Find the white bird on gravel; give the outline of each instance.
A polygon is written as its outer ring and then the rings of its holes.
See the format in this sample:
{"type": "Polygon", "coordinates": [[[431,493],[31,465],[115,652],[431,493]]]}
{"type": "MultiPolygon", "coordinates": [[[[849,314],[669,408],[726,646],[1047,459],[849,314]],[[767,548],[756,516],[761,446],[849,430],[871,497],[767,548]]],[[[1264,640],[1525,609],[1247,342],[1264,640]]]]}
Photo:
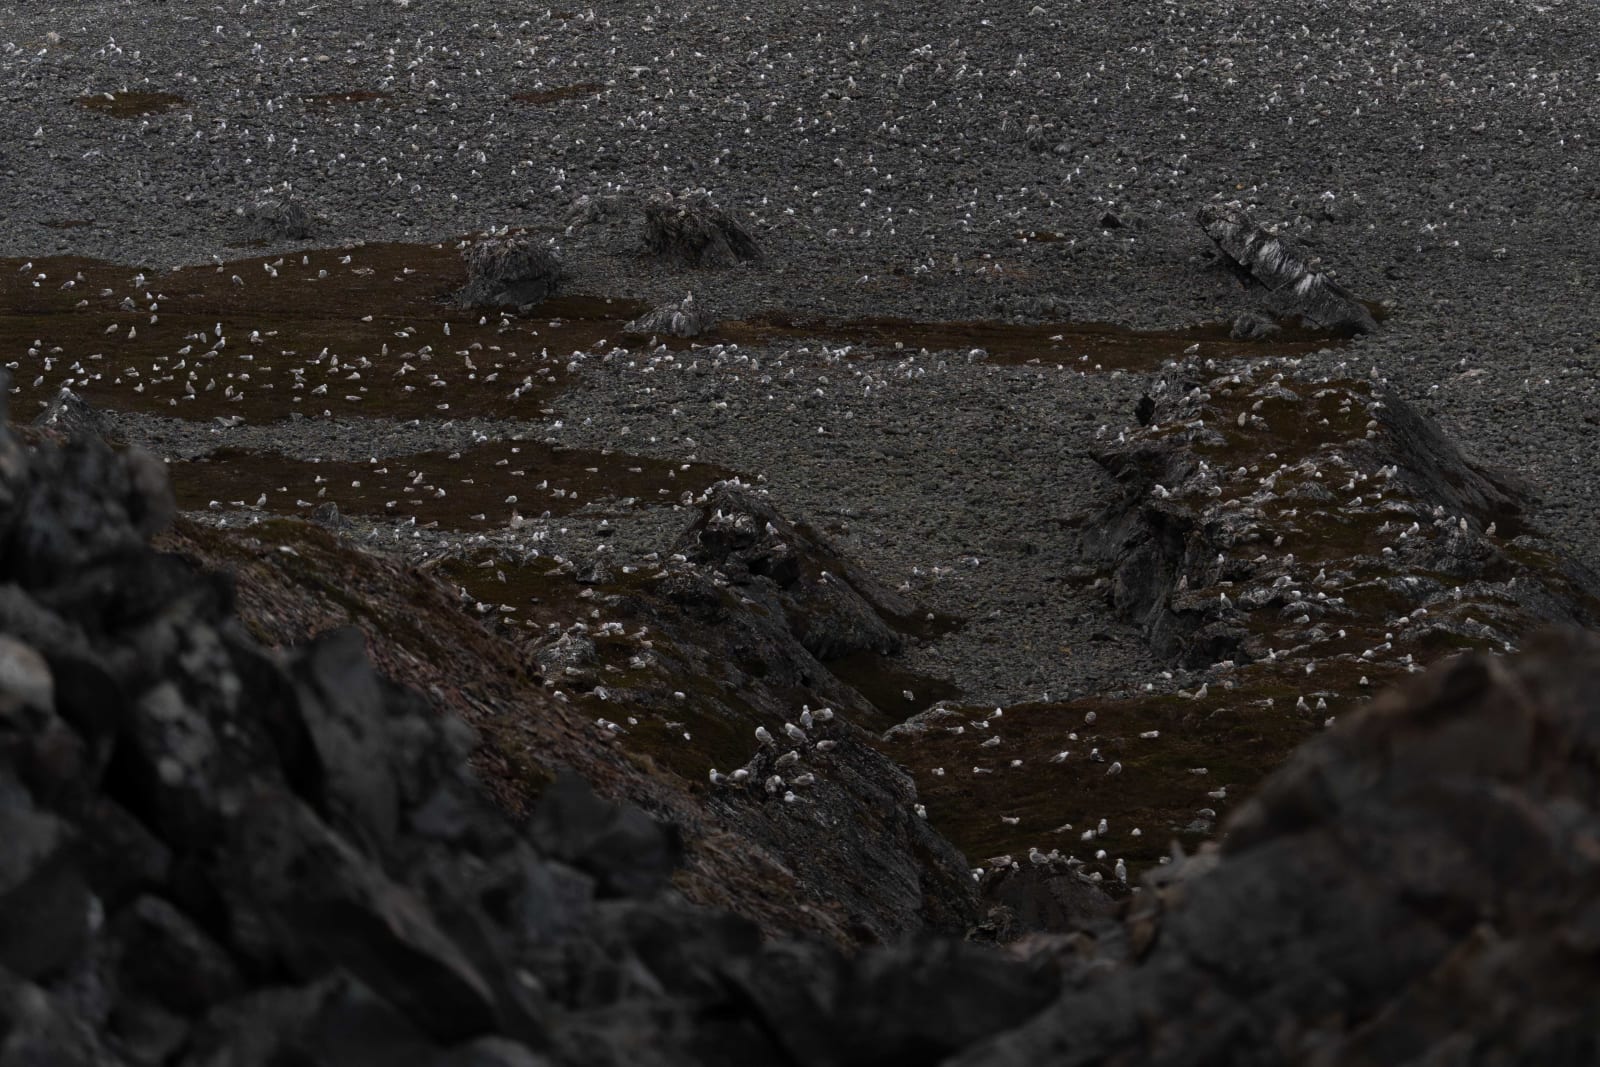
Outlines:
{"type": "Polygon", "coordinates": [[[789,739],[798,743],[805,743],[808,739],[804,731],[792,723],[785,722],[784,725],[784,732],[789,739]]]}
{"type": "Polygon", "coordinates": [[[763,726],[758,726],[755,730],[755,737],[762,745],[771,745],[775,744],[775,740],[772,734],[763,726]]]}

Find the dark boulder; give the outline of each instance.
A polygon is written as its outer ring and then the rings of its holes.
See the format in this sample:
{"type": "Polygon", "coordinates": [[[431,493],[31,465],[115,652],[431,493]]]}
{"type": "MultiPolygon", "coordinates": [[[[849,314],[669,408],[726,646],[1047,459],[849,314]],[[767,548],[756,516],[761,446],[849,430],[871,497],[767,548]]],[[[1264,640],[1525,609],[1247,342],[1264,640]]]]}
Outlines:
{"type": "Polygon", "coordinates": [[[526,311],[559,292],[564,280],[564,269],[558,253],[551,247],[537,243],[524,233],[486,237],[474,243],[463,253],[468,273],[467,283],[455,296],[456,302],[464,307],[496,306],[526,311]]]}
{"type": "Polygon", "coordinates": [[[1271,317],[1260,312],[1248,311],[1238,315],[1233,322],[1230,331],[1230,339],[1251,341],[1264,339],[1281,332],[1281,328],[1271,317]]]}
{"type": "Polygon", "coordinates": [[[304,240],[313,236],[313,226],[310,216],[301,203],[295,200],[270,198],[257,201],[240,210],[246,234],[249,239],[270,241],[279,240],[304,240]]]}
{"type": "Polygon", "coordinates": [[[748,231],[703,190],[685,190],[677,196],[664,195],[651,200],[645,207],[643,245],[645,253],[681,266],[703,268],[723,268],[762,258],[761,251],[748,231]]]}

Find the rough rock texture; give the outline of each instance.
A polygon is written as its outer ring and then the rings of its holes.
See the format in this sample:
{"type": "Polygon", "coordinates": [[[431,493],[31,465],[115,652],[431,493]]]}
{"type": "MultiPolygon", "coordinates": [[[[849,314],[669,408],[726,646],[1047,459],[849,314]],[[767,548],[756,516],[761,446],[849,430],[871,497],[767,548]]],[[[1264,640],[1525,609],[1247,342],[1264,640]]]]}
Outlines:
{"type": "Polygon", "coordinates": [[[836,553],[813,532],[795,526],[742,484],[724,481],[712,489],[701,517],[686,534],[681,549],[695,562],[709,565],[756,597],[779,609],[808,651],[824,662],[859,652],[889,654],[899,651],[904,641],[887,619],[910,620],[914,605],[836,553]]]}
{"type": "Polygon", "coordinates": [[[683,266],[710,268],[731,267],[741,262],[759,260],[762,253],[749,232],[713,200],[704,189],[685,191],[676,196],[667,195],[655,198],[646,205],[643,243],[646,254],[683,266]]]}
{"type": "Polygon", "coordinates": [[[715,315],[707,309],[697,306],[691,292],[681,302],[660,306],[626,324],[625,333],[643,336],[693,338],[714,327],[716,323],[715,315]]]}
{"type": "Polygon", "coordinates": [[[837,923],[849,942],[891,942],[921,931],[965,932],[978,918],[979,904],[963,857],[917,815],[918,793],[909,775],[871,746],[882,716],[865,697],[833,674],[825,664],[842,657],[892,655],[908,638],[897,628],[913,615],[911,604],[839,556],[823,540],[779,515],[753,488],[730,480],[711,487],[672,557],[654,574],[625,581],[592,567],[583,571],[607,617],[625,630],[650,633],[650,647],[640,653],[583,624],[539,640],[530,653],[542,670],[590,708],[636,720],[601,726],[623,749],[647,752],[656,768],[698,783],[713,779],[707,811],[717,832],[742,843],[751,871],[778,878],[795,913],[809,915],[809,926],[831,935],[837,923]],[[694,746],[678,743],[679,733],[693,735],[694,746]],[[758,741],[758,728],[774,739],[758,741]]]}
{"type": "Polygon", "coordinates": [[[71,390],[64,387],[33,420],[33,425],[67,434],[104,436],[107,421],[102,413],[71,390]]]}
{"type": "Polygon", "coordinates": [[[1271,317],[1259,312],[1243,312],[1236,317],[1231,326],[1230,337],[1236,340],[1258,340],[1268,338],[1282,330],[1271,317]]]}
{"type": "Polygon", "coordinates": [[[1354,380],[1297,381],[1263,367],[1220,375],[1186,364],[1152,382],[1143,425],[1091,454],[1121,488],[1106,509],[1084,521],[1081,543],[1089,574],[1102,565],[1112,570],[1101,586],[1121,615],[1141,625],[1157,653],[1188,666],[1259,660],[1273,651],[1308,646],[1344,652],[1340,641],[1359,627],[1403,632],[1369,639],[1365,658],[1389,662],[1447,635],[1501,649],[1542,622],[1593,624],[1600,619],[1600,581],[1527,528],[1528,492],[1514,477],[1473,464],[1424,416],[1391,392],[1354,380]]]}
{"type": "Polygon", "coordinates": [[[546,788],[525,826],[511,824],[465,768],[473,732],[373,670],[358,631],[337,628],[284,655],[259,647],[233,618],[231,582],[149,549],[145,538],[172,515],[161,466],[135,450],[116,455],[95,437],[26,448],[0,427],[0,838],[0,1063],[26,1064],[598,1064],[797,1062],[849,1064],[935,1058],[1024,1019],[1054,995],[1048,970],[956,944],[843,959],[816,945],[764,945],[753,924],[686,905],[668,886],[683,847],[674,827],[594,796],[582,780],[562,775],[546,788]],[[987,988],[966,1010],[954,1011],[974,972],[987,988]],[[921,1005],[942,996],[948,1008],[930,1021],[921,1005]]]}
{"type": "Polygon", "coordinates": [[[1318,268],[1318,261],[1304,252],[1290,238],[1270,232],[1252,220],[1242,207],[1235,205],[1206,204],[1198,212],[1199,224],[1229,260],[1266,288],[1273,303],[1284,313],[1298,314],[1310,322],[1331,330],[1372,333],[1379,327],[1370,313],[1351,293],[1318,268]]]}
{"type": "Polygon", "coordinates": [[[1379,698],[1370,709],[1306,747],[1233,818],[1221,849],[1149,880],[1125,923],[1133,960],[1111,977],[1079,986],[1026,1027],[957,1059],[963,1067],[993,1064],[1285,1064],[1590,1063],[1600,1056],[1600,1016],[1593,1011],[1593,992],[1600,980],[1600,730],[1600,638],[1562,631],[1516,660],[1476,655],[1458,658],[1379,698]]]}
{"type": "Polygon", "coordinates": [[[468,271],[468,282],[455,297],[462,306],[501,306],[524,310],[533,307],[559,291],[564,277],[561,259],[553,249],[525,235],[489,236],[473,244],[464,253],[468,271]]]}
{"type": "MultiPolygon", "coordinates": [[[[232,584],[149,549],[145,539],[172,515],[161,466],[136,450],[115,454],[93,437],[26,448],[0,428],[0,889],[0,1061],[9,1064],[673,1064],[1069,1064],[1593,1062],[1600,1045],[1591,992],[1600,978],[1599,637],[1564,631],[1516,659],[1477,655],[1451,660],[1310,743],[1231,819],[1222,846],[1151,873],[1116,925],[1080,883],[1037,870],[1000,876],[1001,940],[1034,930],[1007,953],[950,940],[914,940],[847,958],[811,943],[765,942],[745,920],[684,904],[669,887],[683,844],[672,826],[595,796],[580,778],[557,776],[521,827],[492,805],[464,766],[472,732],[372,669],[360,633],[338,628],[289,653],[270,653],[247,636],[231,613],[232,584]]],[[[755,589],[795,532],[735,485],[715,492],[695,538],[717,563],[704,580],[755,589]]],[[[831,774],[821,745],[845,752],[848,730],[805,709],[783,739],[831,774]]],[[[780,819],[801,805],[763,787],[715,795],[713,806],[762,805],[780,819]]],[[[833,850],[852,828],[794,821],[812,850],[833,850]]],[[[784,745],[764,742],[758,771],[795,775],[772,754],[784,745]]]]}
{"type": "Polygon", "coordinates": [[[268,241],[285,240],[304,240],[314,235],[311,218],[300,202],[292,200],[264,199],[253,203],[242,211],[247,236],[251,239],[268,241]]]}

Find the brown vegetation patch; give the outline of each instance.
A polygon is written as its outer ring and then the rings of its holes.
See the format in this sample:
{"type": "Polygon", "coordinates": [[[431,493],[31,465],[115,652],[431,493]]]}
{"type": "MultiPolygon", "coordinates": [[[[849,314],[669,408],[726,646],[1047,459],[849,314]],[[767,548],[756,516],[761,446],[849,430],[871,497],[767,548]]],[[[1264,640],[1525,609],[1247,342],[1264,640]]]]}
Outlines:
{"type": "Polygon", "coordinates": [[[92,111],[118,118],[129,118],[169,111],[187,103],[187,99],[174,93],[142,91],[122,91],[85,94],[75,99],[78,105],[92,111]]]}

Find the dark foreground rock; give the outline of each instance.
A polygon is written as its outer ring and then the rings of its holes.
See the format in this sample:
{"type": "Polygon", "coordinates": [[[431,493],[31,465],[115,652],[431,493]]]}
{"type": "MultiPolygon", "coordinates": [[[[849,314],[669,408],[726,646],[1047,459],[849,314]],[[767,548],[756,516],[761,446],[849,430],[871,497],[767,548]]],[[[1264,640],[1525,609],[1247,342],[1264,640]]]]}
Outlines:
{"type": "Polygon", "coordinates": [[[1220,852],[1183,863],[1169,878],[1152,877],[1131,906],[1125,927],[1131,959],[1086,980],[1027,1026],[959,1057],[961,1066],[1012,1064],[1585,1064],[1600,1058],[1600,1017],[1592,1009],[1600,977],[1600,702],[1600,639],[1564,631],[1517,660],[1473,655],[1450,662],[1377,701],[1367,712],[1307,746],[1233,818],[1220,852]]]}
{"type": "MultiPolygon", "coordinates": [[[[580,778],[558,776],[520,826],[489,801],[465,764],[473,733],[372,669],[360,633],[339,628],[288,654],[266,651],[235,620],[231,583],[148,548],[147,539],[172,513],[158,463],[89,438],[28,449],[0,429],[0,964],[0,1064],[734,1064],[1292,1063],[1595,1062],[1600,1042],[1591,996],[1600,975],[1595,899],[1600,898],[1600,638],[1567,632],[1514,659],[1471,655],[1436,669],[1312,742],[1231,820],[1222,847],[1154,871],[1111,926],[1082,883],[1012,877],[1007,937],[1034,930],[1007,953],[953,940],[910,939],[848,958],[816,943],[764,941],[750,922],[685,903],[671,887],[684,843],[673,826],[595,796],[580,778]]],[[[696,535],[724,581],[763,569],[789,531],[743,528],[758,506],[727,494],[696,535]]],[[[787,741],[811,754],[844,738],[806,709],[787,741]]],[[[813,851],[835,849],[839,828],[795,819],[795,831],[813,851]]],[[[763,786],[758,796],[711,801],[793,809],[763,786]]]]}
{"type": "Polygon", "coordinates": [[[1329,330],[1356,333],[1376,333],[1377,323],[1365,306],[1326,272],[1317,270],[1316,261],[1287,237],[1270,232],[1252,220],[1244,208],[1229,204],[1206,204],[1199,209],[1197,221],[1229,261],[1265,288],[1268,301],[1276,313],[1298,315],[1311,323],[1329,330]]]}

